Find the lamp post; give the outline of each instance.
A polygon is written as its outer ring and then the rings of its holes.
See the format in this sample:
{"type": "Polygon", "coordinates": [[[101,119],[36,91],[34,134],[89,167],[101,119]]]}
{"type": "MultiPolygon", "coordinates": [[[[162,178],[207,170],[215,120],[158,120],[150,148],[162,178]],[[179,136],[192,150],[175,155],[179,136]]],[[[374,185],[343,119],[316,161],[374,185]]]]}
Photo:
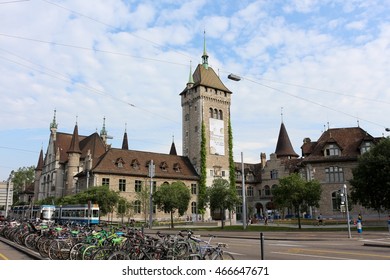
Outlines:
{"type": "Polygon", "coordinates": [[[342,189],[345,196],[345,202],[347,217],[348,234],[348,237],[351,238],[352,238],[351,236],[350,219],[349,213],[348,200],[348,193],[346,184],[344,184],[342,189]]]}
{"type": "MultiPolygon", "coordinates": [[[[241,156],[242,174],[242,213],[243,229],[246,229],[247,224],[246,219],[246,195],[245,178],[245,174],[243,158],[243,152],[241,152],[241,156]]],[[[241,80],[241,77],[232,73],[228,75],[228,79],[232,80],[237,82],[241,80]]]]}
{"type": "Polygon", "coordinates": [[[243,158],[243,152],[241,152],[241,156],[242,174],[242,211],[243,229],[245,230],[247,225],[246,220],[246,195],[245,178],[245,172],[243,158]]]}
{"type": "Polygon", "coordinates": [[[150,206],[149,210],[149,229],[152,229],[153,215],[153,179],[155,172],[155,166],[153,162],[153,160],[152,159],[149,165],[149,169],[150,185],[149,205],[150,206]]]}

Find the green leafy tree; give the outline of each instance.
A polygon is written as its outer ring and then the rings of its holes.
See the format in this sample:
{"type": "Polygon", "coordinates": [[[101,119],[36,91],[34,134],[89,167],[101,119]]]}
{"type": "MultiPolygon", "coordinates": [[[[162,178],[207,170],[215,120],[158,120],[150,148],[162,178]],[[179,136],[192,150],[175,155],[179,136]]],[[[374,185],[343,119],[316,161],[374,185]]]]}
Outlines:
{"type": "Polygon", "coordinates": [[[120,197],[119,192],[114,191],[110,190],[108,186],[97,186],[88,189],[75,195],[71,195],[60,198],[57,202],[57,204],[64,204],[62,205],[71,204],[87,204],[89,200],[90,202],[99,205],[100,211],[101,216],[104,216],[108,214],[113,212],[115,208],[118,203],[120,197]]]}
{"type": "Polygon", "coordinates": [[[357,166],[352,170],[353,178],[349,181],[352,186],[351,191],[351,199],[354,204],[358,203],[367,208],[371,208],[379,212],[383,210],[390,210],[390,138],[384,138],[367,152],[359,157],[357,166]]]}
{"type": "Polygon", "coordinates": [[[301,208],[304,206],[314,206],[318,207],[321,196],[322,191],[321,186],[319,182],[315,180],[309,181],[305,181],[298,173],[294,173],[290,175],[279,180],[279,186],[273,190],[273,201],[279,209],[282,207],[290,207],[294,208],[298,217],[298,224],[300,230],[301,228],[301,208]]]}
{"type": "Polygon", "coordinates": [[[206,142],[205,124],[202,121],[201,135],[201,164],[200,168],[201,170],[199,186],[198,203],[198,212],[203,216],[205,212],[206,206],[208,201],[207,192],[207,188],[206,181],[207,177],[206,162],[207,153],[206,148],[207,143],[206,142]]]}
{"type": "Polygon", "coordinates": [[[13,203],[18,205],[19,199],[20,201],[19,197],[22,192],[26,190],[27,187],[34,183],[35,171],[35,167],[33,166],[29,166],[31,167],[22,167],[20,168],[16,171],[12,173],[12,182],[14,190],[13,191],[13,203]]]}
{"type": "Polygon", "coordinates": [[[181,217],[187,211],[189,203],[191,198],[191,194],[189,189],[183,182],[179,181],[171,184],[162,184],[159,188],[153,195],[153,203],[161,210],[170,213],[171,219],[171,228],[175,227],[174,226],[173,221],[173,214],[177,210],[181,217]]]}
{"type": "Polygon", "coordinates": [[[213,212],[219,211],[219,215],[221,219],[221,228],[224,228],[224,223],[225,217],[224,213],[226,209],[230,211],[234,209],[238,202],[238,197],[236,191],[231,189],[229,181],[219,178],[213,181],[213,185],[208,189],[208,193],[210,204],[210,210],[213,212]]]}
{"type": "Polygon", "coordinates": [[[139,200],[141,203],[141,210],[144,215],[144,220],[145,224],[147,222],[147,218],[150,211],[149,212],[150,198],[150,187],[148,186],[144,186],[144,184],[142,184],[141,189],[140,191],[136,193],[136,200],[139,200]]]}
{"type": "Polygon", "coordinates": [[[117,208],[117,216],[121,218],[121,222],[122,224],[124,223],[124,219],[125,217],[129,217],[130,218],[134,211],[133,206],[133,204],[123,197],[120,197],[118,201],[117,208]]]}

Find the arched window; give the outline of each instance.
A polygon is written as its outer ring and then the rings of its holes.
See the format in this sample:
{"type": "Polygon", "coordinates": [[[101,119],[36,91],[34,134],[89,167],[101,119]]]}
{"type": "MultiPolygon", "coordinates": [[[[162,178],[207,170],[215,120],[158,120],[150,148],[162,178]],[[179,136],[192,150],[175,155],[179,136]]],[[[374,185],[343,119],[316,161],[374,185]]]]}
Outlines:
{"type": "Polygon", "coordinates": [[[219,110],[219,119],[223,120],[221,119],[223,119],[223,114],[222,110],[219,110]]]}
{"type": "Polygon", "coordinates": [[[214,109],[214,118],[218,119],[218,110],[216,109],[214,109]]]}
{"type": "Polygon", "coordinates": [[[209,108],[209,117],[212,118],[213,118],[213,109],[211,108],[209,108]]]}
{"type": "Polygon", "coordinates": [[[191,213],[193,214],[197,214],[197,203],[195,202],[191,202],[191,213]]]}
{"type": "Polygon", "coordinates": [[[271,195],[271,191],[269,186],[267,184],[264,188],[265,194],[265,196],[270,196],[271,195]]]}

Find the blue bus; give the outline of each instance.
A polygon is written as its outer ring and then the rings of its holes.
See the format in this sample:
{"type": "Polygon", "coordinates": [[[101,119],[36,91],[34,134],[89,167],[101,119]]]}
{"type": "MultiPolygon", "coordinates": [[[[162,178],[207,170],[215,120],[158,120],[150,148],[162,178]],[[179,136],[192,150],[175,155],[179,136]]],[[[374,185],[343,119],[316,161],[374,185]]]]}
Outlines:
{"type": "Polygon", "coordinates": [[[62,224],[69,222],[73,222],[81,224],[99,224],[100,209],[98,204],[80,204],[78,205],[64,205],[56,206],[56,209],[55,213],[54,218],[57,223],[62,224]]]}

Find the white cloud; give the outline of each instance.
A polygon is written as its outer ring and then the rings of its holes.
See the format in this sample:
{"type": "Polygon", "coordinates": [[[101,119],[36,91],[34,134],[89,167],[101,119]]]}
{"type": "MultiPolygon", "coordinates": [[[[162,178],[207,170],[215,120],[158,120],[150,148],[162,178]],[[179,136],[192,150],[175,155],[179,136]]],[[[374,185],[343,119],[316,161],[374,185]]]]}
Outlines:
{"type": "Polygon", "coordinates": [[[388,78],[390,25],[388,23],[389,5],[380,5],[379,1],[370,2],[370,9],[365,7],[368,1],[295,1],[283,6],[284,1],[237,1],[228,4],[224,1],[65,1],[58,2],[33,1],[1,6],[0,13],[1,22],[0,29],[0,96],[2,100],[1,120],[2,146],[30,150],[31,152],[0,148],[0,158],[18,158],[0,169],[0,179],[7,179],[10,170],[23,166],[35,165],[40,148],[47,144],[50,123],[56,108],[60,131],[72,132],[77,115],[80,133],[88,135],[101,128],[104,116],[108,132],[115,137],[112,141],[113,146],[120,147],[126,122],[131,148],[159,152],[168,152],[173,134],[177,149],[181,154],[181,107],[179,93],[183,90],[188,79],[190,59],[194,70],[202,55],[203,31],[206,30],[206,42],[210,65],[220,74],[223,81],[233,92],[231,110],[236,161],[240,159],[241,150],[247,162],[258,162],[260,152],[273,153],[275,148],[281,120],[280,113],[283,106],[285,124],[295,150],[299,155],[303,137],[316,140],[325,126],[356,126],[359,118],[360,125],[374,136],[380,136],[390,124],[385,116],[390,102],[390,82],[388,78]],[[225,78],[230,71],[243,77],[238,84],[225,78]]]}

